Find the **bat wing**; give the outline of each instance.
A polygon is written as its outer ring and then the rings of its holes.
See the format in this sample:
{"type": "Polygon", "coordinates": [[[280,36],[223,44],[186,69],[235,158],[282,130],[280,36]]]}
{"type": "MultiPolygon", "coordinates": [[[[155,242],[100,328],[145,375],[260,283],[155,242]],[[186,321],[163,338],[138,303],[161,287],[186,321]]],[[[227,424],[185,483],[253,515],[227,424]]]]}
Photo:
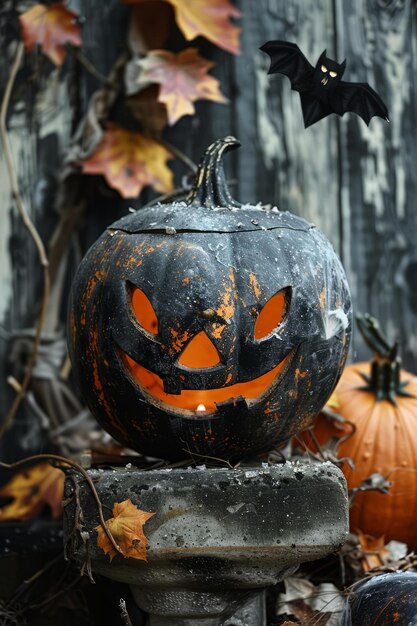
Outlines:
{"type": "Polygon", "coordinates": [[[388,112],[386,105],[374,89],[372,89],[368,83],[352,83],[340,81],[331,100],[331,106],[334,112],[341,116],[346,112],[353,112],[360,116],[368,126],[373,116],[379,116],[389,121],[388,112]]]}
{"type": "Polygon", "coordinates": [[[305,128],[306,128],[334,112],[328,103],[321,100],[307,92],[307,93],[301,91],[300,96],[305,128]]]}
{"type": "Polygon", "coordinates": [[[291,82],[291,87],[293,90],[300,91],[308,90],[311,78],[314,68],[307,59],[296,44],[279,40],[266,42],[260,49],[269,55],[271,63],[268,73],[279,73],[283,74],[289,78],[291,82]]]}

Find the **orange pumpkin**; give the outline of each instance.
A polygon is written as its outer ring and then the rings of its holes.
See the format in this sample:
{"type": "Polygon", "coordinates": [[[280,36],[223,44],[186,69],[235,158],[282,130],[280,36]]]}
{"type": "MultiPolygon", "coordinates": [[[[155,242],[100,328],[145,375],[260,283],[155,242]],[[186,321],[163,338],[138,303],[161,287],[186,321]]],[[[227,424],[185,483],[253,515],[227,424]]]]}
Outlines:
{"type": "MultiPolygon", "coordinates": [[[[346,368],[337,387],[330,407],[353,424],[355,429],[352,435],[340,443],[336,453],[339,458],[350,457],[354,465],[353,469],[346,462],[342,467],[350,490],[360,487],[362,482],[374,473],[382,474],[393,484],[387,493],[369,491],[357,493],[351,508],[350,522],[352,533],[358,530],[375,537],[385,536],[386,541],[393,539],[405,542],[411,547],[417,547],[417,377],[401,369],[396,344],[391,347],[382,335],[376,320],[369,315],[357,316],[358,326],[373,354],[372,362],[352,364],[346,368]]],[[[320,445],[325,445],[331,437],[344,438],[353,428],[348,423],[335,425],[321,413],[313,428],[313,436],[320,445]]],[[[317,450],[312,438],[306,435],[304,441],[311,450],[317,450]]]]}

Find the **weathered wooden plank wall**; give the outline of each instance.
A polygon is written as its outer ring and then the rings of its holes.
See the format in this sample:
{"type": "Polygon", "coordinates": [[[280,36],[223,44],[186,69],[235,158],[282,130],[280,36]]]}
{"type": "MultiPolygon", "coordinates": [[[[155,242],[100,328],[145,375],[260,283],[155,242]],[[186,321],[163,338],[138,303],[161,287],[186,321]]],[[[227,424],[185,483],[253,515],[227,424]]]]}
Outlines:
{"type": "MultiPolygon", "coordinates": [[[[354,306],[357,311],[367,311],[378,317],[392,340],[400,339],[405,366],[417,372],[417,297],[417,218],[416,195],[417,65],[415,52],[417,45],[417,7],[411,0],[397,0],[392,2],[326,0],[312,1],[260,0],[240,3],[244,12],[242,37],[243,54],[235,60],[235,83],[240,87],[233,102],[235,131],[245,147],[238,156],[239,191],[242,199],[272,201],[282,209],[288,208],[314,222],[326,233],[342,258],[351,286],[354,306]],[[368,128],[356,115],[331,116],[304,131],[298,94],[290,89],[289,81],[281,75],[266,76],[265,71],[270,63],[256,49],[268,39],[285,39],[296,42],[313,64],[325,47],[329,56],[340,61],[347,57],[346,80],[368,82],[376,88],[388,105],[391,124],[375,117],[368,128]]],[[[355,333],[351,357],[368,359],[369,351],[355,333]]]]}
{"type": "Polygon", "coordinates": [[[294,2],[262,0],[258,2],[242,2],[243,17],[242,46],[242,55],[235,60],[235,81],[239,88],[234,102],[236,134],[244,145],[238,156],[238,175],[241,198],[250,201],[275,202],[280,209],[289,209],[318,224],[339,249],[338,181],[337,170],[338,145],[337,141],[338,129],[334,119],[327,118],[305,131],[298,94],[291,90],[289,80],[278,74],[268,76],[269,58],[257,49],[267,40],[280,39],[296,42],[313,64],[325,47],[330,57],[334,52],[333,9],[332,0],[309,0],[294,2]]]}
{"type": "MultiPolygon", "coordinates": [[[[280,209],[289,209],[313,221],[327,234],[344,261],[352,291],[355,310],[368,311],[379,317],[392,338],[399,336],[406,366],[417,372],[417,214],[415,203],[417,181],[415,132],[417,124],[417,6],[412,0],[234,0],[243,13],[242,54],[237,58],[198,40],[205,56],[212,56],[216,63],[215,73],[231,103],[227,107],[211,103],[197,103],[197,117],[182,119],[166,136],[196,161],[207,143],[222,135],[235,134],[244,146],[229,159],[229,175],[238,179],[234,194],[242,201],[274,202],[280,209]],[[371,82],[381,94],[390,109],[391,124],[375,118],[368,129],[355,115],[328,118],[304,131],[298,93],[291,91],[288,80],[278,75],[267,76],[268,60],[257,48],[269,39],[285,39],[297,42],[313,63],[325,47],[330,57],[348,61],[345,79],[371,82]]],[[[18,82],[8,122],[21,187],[31,215],[46,239],[54,222],[53,198],[65,148],[78,114],[76,108],[85,111],[89,96],[98,85],[84,71],[67,69],[62,73],[39,62],[41,80],[36,88],[27,62],[18,82]]],[[[34,322],[40,282],[35,250],[22,226],[11,198],[9,181],[1,151],[0,166],[0,420],[13,396],[5,381],[10,335],[34,322]]],[[[85,17],[84,28],[85,53],[105,75],[124,47],[128,10],[116,0],[75,0],[69,5],[85,17]]],[[[127,208],[115,195],[97,192],[89,200],[90,239],[127,208]]],[[[4,88],[14,48],[4,24],[16,3],[10,0],[0,7],[0,85],[4,88]]],[[[355,336],[353,355],[364,357],[368,352],[355,336]]],[[[138,208],[146,195],[131,204],[138,208]]],[[[185,172],[179,167],[175,168],[179,175],[185,172]]]]}
{"type": "MultiPolygon", "coordinates": [[[[52,201],[56,191],[58,173],[70,135],[72,113],[69,104],[68,81],[60,81],[58,70],[45,69],[44,59],[40,58],[36,67],[23,63],[10,105],[7,123],[9,137],[23,201],[31,218],[45,241],[49,237],[56,218],[52,201]]],[[[10,406],[15,394],[6,381],[7,376],[13,375],[21,379],[21,368],[18,374],[15,366],[24,356],[24,342],[16,345],[15,335],[33,335],[33,326],[39,307],[41,288],[41,268],[35,246],[23,224],[11,195],[11,189],[2,146],[0,143],[0,422],[10,406]]],[[[26,408],[22,408],[15,421],[13,431],[6,433],[2,447],[2,458],[9,459],[22,449],[30,450],[41,445],[41,435],[38,420],[31,420],[26,408]]],[[[0,93],[3,93],[16,52],[16,39],[8,36],[12,30],[13,2],[4,2],[0,8],[0,41],[1,45],[0,74],[0,93]]]]}
{"type": "Polygon", "coordinates": [[[343,237],[343,256],[357,309],[367,310],[379,318],[391,337],[399,339],[405,363],[415,372],[417,368],[417,308],[415,299],[417,240],[416,169],[417,145],[415,140],[417,127],[417,68],[415,55],[417,19],[416,3],[408,0],[392,2],[365,2],[354,0],[348,3],[338,0],[336,4],[336,28],[339,54],[348,56],[350,74],[353,80],[367,80],[370,84],[377,85],[390,110],[391,124],[376,121],[368,128],[353,116],[341,122],[340,166],[341,170],[340,190],[343,237]]]}
{"type": "MultiPolygon", "coordinates": [[[[29,215],[47,246],[58,220],[56,208],[56,196],[65,157],[73,131],[80,120],[79,115],[87,110],[88,101],[93,91],[99,87],[97,81],[69,60],[60,68],[55,68],[39,51],[35,53],[31,60],[25,59],[21,65],[9,107],[7,125],[21,194],[29,215]]],[[[22,379],[22,367],[15,368],[10,360],[25,347],[16,337],[32,334],[39,308],[42,286],[41,272],[38,255],[32,240],[24,226],[11,196],[10,182],[5,162],[3,147],[0,142],[0,425],[12,402],[15,392],[6,381],[9,375],[22,379]]],[[[125,46],[125,35],[129,10],[116,0],[105,4],[94,0],[74,0],[66,4],[85,18],[86,54],[104,76],[125,46]]],[[[45,449],[45,436],[39,419],[27,403],[22,403],[11,428],[0,442],[1,459],[7,460],[45,449]]],[[[16,11],[20,12],[28,8],[28,3],[8,0],[0,5],[0,95],[3,93],[16,52],[17,38],[16,11]]],[[[98,224],[91,228],[90,238],[96,237],[113,217],[104,209],[98,224]]],[[[48,332],[54,330],[54,321],[63,323],[63,319],[53,319],[66,308],[64,303],[60,310],[54,312],[47,320],[48,332]]],[[[113,207],[114,216],[118,217],[121,203],[117,201],[113,207]]]]}

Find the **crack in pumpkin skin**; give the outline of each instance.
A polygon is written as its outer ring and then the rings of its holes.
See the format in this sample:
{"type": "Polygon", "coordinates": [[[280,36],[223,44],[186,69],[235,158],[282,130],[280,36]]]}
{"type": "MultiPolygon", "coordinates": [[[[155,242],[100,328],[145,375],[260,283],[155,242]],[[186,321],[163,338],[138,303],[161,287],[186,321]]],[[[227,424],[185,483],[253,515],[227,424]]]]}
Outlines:
{"type": "Polygon", "coordinates": [[[141,390],[153,404],[165,404],[169,409],[182,414],[186,411],[191,411],[195,416],[198,405],[203,404],[205,408],[205,413],[217,412],[217,403],[222,403],[242,396],[253,404],[260,400],[277,384],[293,357],[295,350],[293,349],[286,357],[271,370],[260,376],[246,382],[239,382],[232,385],[219,388],[195,390],[184,389],[178,394],[165,393],[163,379],[135,361],[124,352],[123,358],[135,381],[139,386],[141,390]]]}

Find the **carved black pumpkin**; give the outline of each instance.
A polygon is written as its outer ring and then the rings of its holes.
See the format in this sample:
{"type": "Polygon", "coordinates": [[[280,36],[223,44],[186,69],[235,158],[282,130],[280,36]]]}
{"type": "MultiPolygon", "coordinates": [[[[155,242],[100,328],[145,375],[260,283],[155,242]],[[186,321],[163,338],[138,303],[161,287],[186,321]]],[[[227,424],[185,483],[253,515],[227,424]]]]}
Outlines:
{"type": "Polygon", "coordinates": [[[309,424],[331,394],[344,366],[350,335],[350,299],[344,271],[328,240],[318,229],[297,216],[266,206],[241,205],[231,197],[225,182],[221,159],[222,153],[240,145],[230,136],[211,145],[201,161],[193,190],[185,202],[158,205],[135,212],[114,223],[91,248],[79,267],[73,286],[70,313],[70,347],[73,365],[83,394],[94,416],[117,440],[145,454],[176,460],[193,453],[232,459],[253,451],[269,449],[309,424]]]}

